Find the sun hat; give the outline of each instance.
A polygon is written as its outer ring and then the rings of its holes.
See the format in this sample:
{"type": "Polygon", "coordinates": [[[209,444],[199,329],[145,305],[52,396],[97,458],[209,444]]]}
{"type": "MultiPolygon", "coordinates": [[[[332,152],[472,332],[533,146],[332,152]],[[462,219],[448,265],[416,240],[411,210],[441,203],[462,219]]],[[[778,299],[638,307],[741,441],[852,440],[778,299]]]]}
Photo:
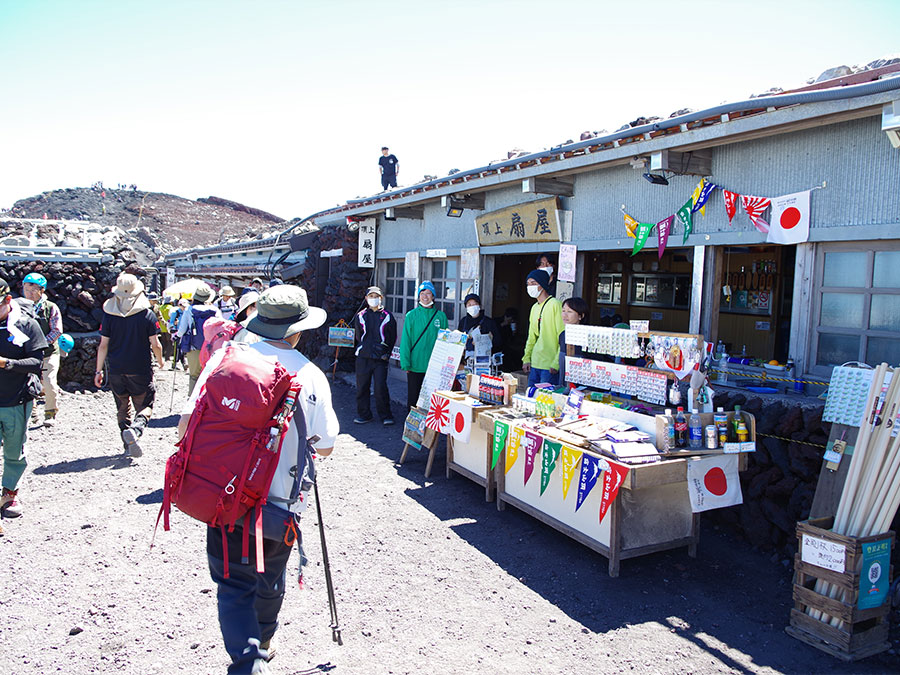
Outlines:
{"type": "Polygon", "coordinates": [[[380,287],[376,286],[371,286],[367,289],[366,293],[367,297],[370,294],[376,294],[383,298],[384,295],[380,287]]]}
{"type": "Polygon", "coordinates": [[[228,297],[235,296],[235,292],[231,286],[226,285],[221,288],[220,292],[220,296],[224,297],[228,297]]]}
{"type": "Polygon", "coordinates": [[[205,283],[197,286],[193,294],[193,300],[203,303],[207,302],[213,297],[214,293],[211,287],[205,283]]]}
{"type": "Polygon", "coordinates": [[[527,279],[532,279],[538,283],[548,294],[550,290],[550,278],[548,273],[541,269],[536,269],[528,274],[527,279]]]}
{"type": "Polygon", "coordinates": [[[35,284],[39,286],[45,290],[47,286],[47,281],[43,274],[35,273],[30,273],[23,278],[23,283],[30,283],[35,284]]]}
{"type": "Polygon", "coordinates": [[[324,324],[328,316],[324,309],[309,306],[306,291],[297,286],[283,284],[265,290],[257,300],[257,314],[247,324],[247,330],[265,338],[278,339],[289,337],[302,331],[316,328],[324,324]]]}
{"type": "Polygon", "coordinates": [[[116,316],[126,317],[151,308],[150,302],[144,293],[144,285],[134,274],[124,273],[119,275],[116,281],[116,285],[112,288],[113,296],[104,302],[103,309],[106,313],[116,316]]]}
{"type": "Polygon", "coordinates": [[[255,291],[248,291],[239,298],[238,308],[235,314],[235,321],[239,323],[243,322],[246,318],[250,306],[256,303],[260,294],[255,291]]]}

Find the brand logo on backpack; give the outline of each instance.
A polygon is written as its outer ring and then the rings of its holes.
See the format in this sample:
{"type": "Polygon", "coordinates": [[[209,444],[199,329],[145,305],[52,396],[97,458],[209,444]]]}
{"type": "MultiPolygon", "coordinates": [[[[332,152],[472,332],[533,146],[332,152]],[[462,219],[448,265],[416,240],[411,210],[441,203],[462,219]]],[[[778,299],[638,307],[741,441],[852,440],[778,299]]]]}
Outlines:
{"type": "Polygon", "coordinates": [[[241,403],[239,399],[223,397],[221,404],[226,407],[232,410],[238,411],[241,403]]]}

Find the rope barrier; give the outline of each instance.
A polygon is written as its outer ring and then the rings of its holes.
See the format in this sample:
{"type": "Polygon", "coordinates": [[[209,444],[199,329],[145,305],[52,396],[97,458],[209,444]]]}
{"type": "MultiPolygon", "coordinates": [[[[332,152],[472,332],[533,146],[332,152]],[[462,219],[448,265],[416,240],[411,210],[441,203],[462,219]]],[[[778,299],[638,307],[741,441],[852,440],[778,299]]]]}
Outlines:
{"type": "Polygon", "coordinates": [[[807,441],[796,440],[789,438],[779,436],[770,434],[766,434],[758,432],[755,434],[758,436],[773,438],[791,443],[803,444],[824,449],[827,449],[827,446],[822,444],[814,443],[807,441]]]}
{"type": "Polygon", "coordinates": [[[707,372],[714,373],[726,373],[736,378],[785,382],[830,386],[830,382],[825,382],[773,377],[764,372],[758,375],[729,370],[725,371],[711,368],[707,372]]]}

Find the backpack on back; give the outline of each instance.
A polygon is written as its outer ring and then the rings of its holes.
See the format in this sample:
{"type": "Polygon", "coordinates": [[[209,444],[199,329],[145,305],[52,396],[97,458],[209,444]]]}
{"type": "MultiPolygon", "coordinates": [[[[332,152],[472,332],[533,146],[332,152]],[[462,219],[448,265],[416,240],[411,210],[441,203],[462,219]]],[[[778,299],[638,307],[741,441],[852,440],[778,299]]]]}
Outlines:
{"type": "MultiPolygon", "coordinates": [[[[163,501],[157,521],[162,517],[165,530],[169,530],[169,512],[173,504],[184,513],[211,526],[220,528],[224,542],[226,527],[230,532],[243,517],[243,559],[246,564],[251,515],[255,521],[257,571],[264,571],[262,512],[279,459],[285,434],[298,407],[299,385],[281,364],[244,345],[231,343],[225,346],[222,360],[209,375],[198,397],[184,436],[176,445],[178,450],[167,460],[163,501]]],[[[305,433],[304,414],[300,411],[295,425],[304,438],[298,439],[298,456],[309,448],[305,433]]],[[[228,576],[227,546],[225,546],[225,575],[228,576]]]]}
{"type": "Polygon", "coordinates": [[[239,323],[229,320],[215,317],[211,317],[204,322],[203,327],[203,343],[200,349],[199,360],[201,367],[205,366],[213,354],[227,342],[233,339],[236,334],[240,331],[242,327],[239,323]]]}

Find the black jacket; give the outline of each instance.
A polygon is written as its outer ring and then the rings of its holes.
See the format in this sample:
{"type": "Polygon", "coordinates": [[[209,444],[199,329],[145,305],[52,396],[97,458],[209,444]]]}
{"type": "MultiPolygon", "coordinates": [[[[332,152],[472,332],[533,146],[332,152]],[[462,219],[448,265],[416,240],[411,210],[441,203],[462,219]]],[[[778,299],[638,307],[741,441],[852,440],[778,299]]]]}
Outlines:
{"type": "MultiPolygon", "coordinates": [[[[478,326],[482,334],[490,334],[492,338],[492,352],[497,353],[503,351],[503,341],[499,326],[495,320],[485,314],[483,310],[478,317],[473,318],[467,313],[461,318],[458,324],[458,330],[467,334],[478,326]]],[[[471,337],[467,340],[466,351],[474,351],[474,344],[471,337]]]]}
{"type": "Polygon", "coordinates": [[[359,357],[388,360],[397,339],[397,324],[392,314],[383,308],[378,310],[367,308],[357,314],[354,318],[355,337],[357,346],[355,354],[359,357]]]}

